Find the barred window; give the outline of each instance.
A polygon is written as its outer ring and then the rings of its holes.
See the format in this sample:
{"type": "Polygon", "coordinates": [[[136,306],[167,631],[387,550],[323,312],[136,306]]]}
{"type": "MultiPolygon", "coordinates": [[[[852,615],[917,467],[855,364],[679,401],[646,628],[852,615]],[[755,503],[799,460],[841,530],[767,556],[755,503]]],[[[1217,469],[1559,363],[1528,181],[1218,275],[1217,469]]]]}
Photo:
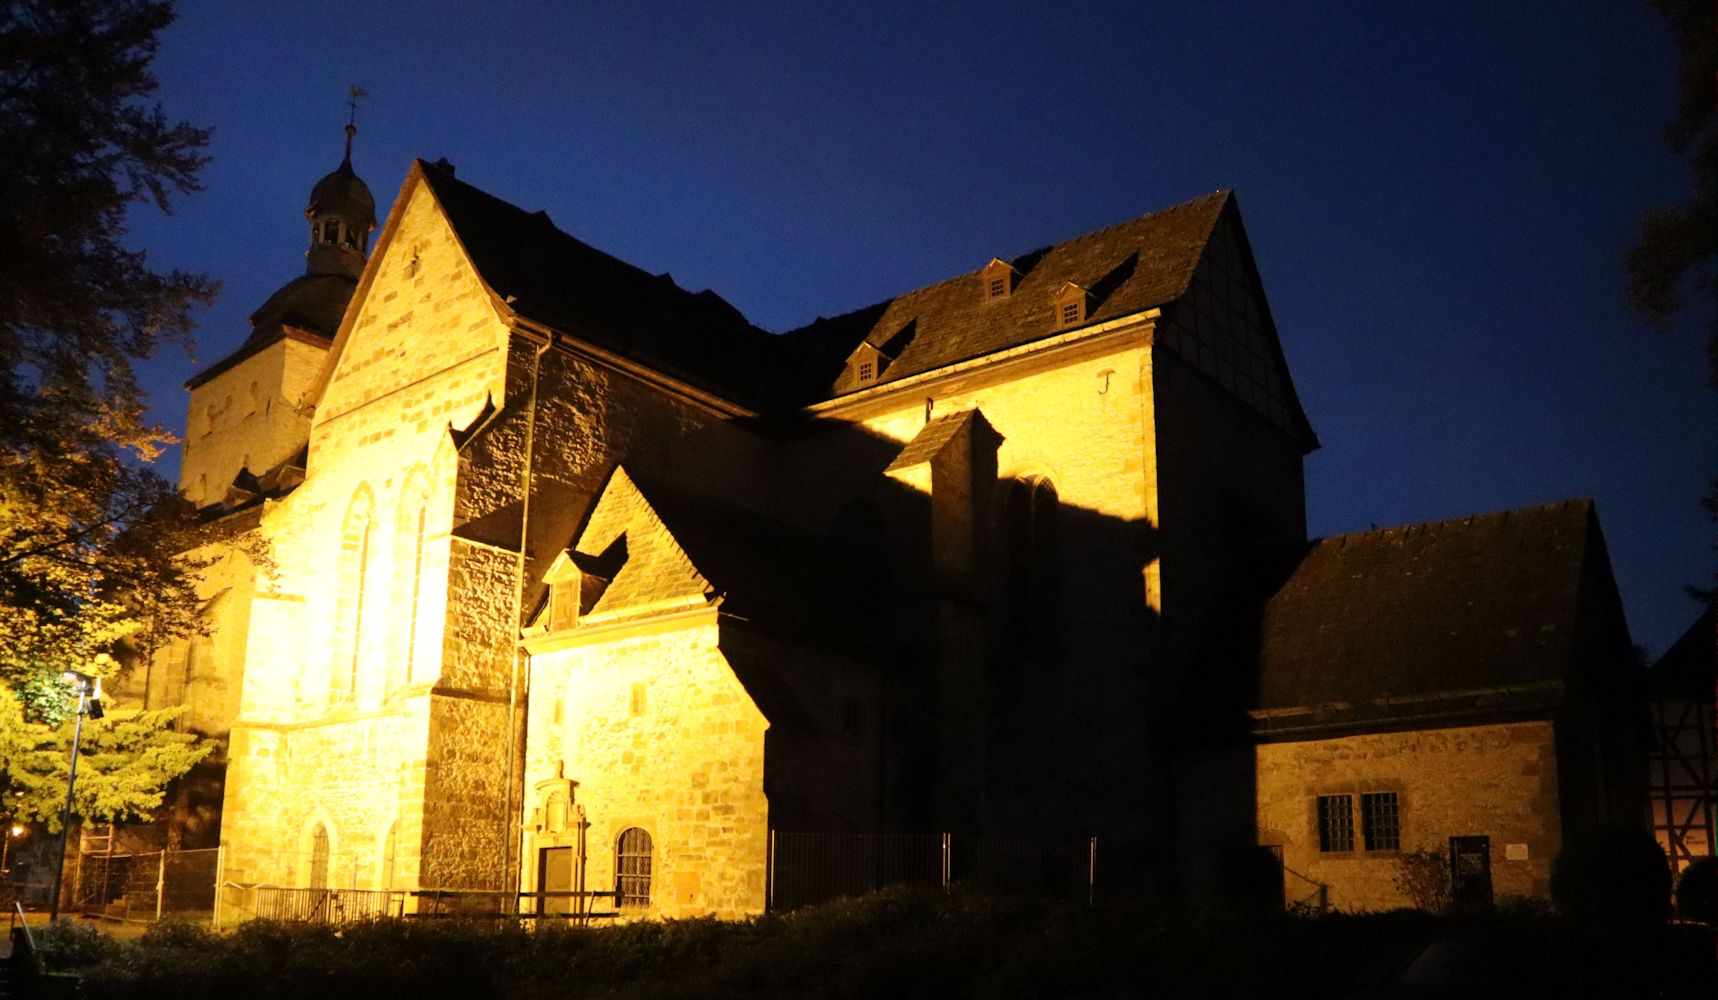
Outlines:
{"type": "Polygon", "coordinates": [[[617,905],[623,907],[640,907],[649,906],[653,847],[650,835],[644,830],[635,827],[626,829],[620,834],[617,844],[616,867],[616,893],[617,905]]]}
{"type": "Polygon", "coordinates": [[[1347,795],[1318,796],[1317,809],[1320,848],[1320,852],[1348,852],[1354,850],[1354,826],[1351,796],[1347,795]]]}
{"type": "Polygon", "coordinates": [[[1400,841],[1400,818],[1398,796],[1395,792],[1362,794],[1361,799],[1361,810],[1365,849],[1369,851],[1399,851],[1400,841]]]}

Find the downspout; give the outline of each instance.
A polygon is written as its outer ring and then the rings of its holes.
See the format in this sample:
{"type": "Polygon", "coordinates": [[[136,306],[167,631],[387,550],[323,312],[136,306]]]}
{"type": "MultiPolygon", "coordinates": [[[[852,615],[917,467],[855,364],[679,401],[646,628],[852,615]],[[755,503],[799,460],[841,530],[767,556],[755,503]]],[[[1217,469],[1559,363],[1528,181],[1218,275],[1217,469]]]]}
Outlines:
{"type": "MultiPolygon", "coordinates": [[[[541,359],[553,345],[553,335],[549,334],[537,346],[533,355],[522,476],[521,521],[515,573],[513,612],[509,630],[511,662],[508,690],[508,713],[507,766],[503,797],[504,845],[503,892],[518,892],[519,859],[514,856],[522,834],[522,802],[518,811],[514,809],[514,788],[518,770],[522,763],[519,746],[524,734],[517,718],[520,700],[521,662],[526,654],[518,639],[522,625],[524,580],[528,561],[527,548],[534,459],[534,436],[541,359]],[[516,817],[519,828],[515,831],[516,817]]],[[[517,908],[517,895],[513,895],[512,910],[517,908]]],[[[525,334],[527,340],[536,341],[537,337],[525,334]]]]}

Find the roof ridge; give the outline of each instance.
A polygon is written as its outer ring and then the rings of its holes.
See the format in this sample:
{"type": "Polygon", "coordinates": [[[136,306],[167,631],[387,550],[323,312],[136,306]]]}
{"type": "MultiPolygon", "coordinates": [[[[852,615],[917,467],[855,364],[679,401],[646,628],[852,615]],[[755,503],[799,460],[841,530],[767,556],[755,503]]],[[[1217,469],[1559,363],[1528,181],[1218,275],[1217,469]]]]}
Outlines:
{"type": "Polygon", "coordinates": [[[1206,194],[1161,208],[1059,241],[1051,242],[1011,256],[996,256],[987,260],[983,265],[907,291],[829,316],[819,316],[811,321],[781,332],[780,336],[786,337],[827,324],[833,324],[866,311],[885,308],[892,303],[975,276],[988,267],[991,259],[1000,260],[1012,267],[1025,258],[1047,255],[1050,251],[1079,244],[1112,234],[1120,229],[1215,201],[1225,201],[1233,197],[1233,188],[1220,188],[1206,194]]]}
{"type": "Polygon", "coordinates": [[[1341,545],[1371,537],[1382,537],[1397,533],[1406,534],[1416,529],[1426,531],[1456,524],[1466,527],[1478,521],[1506,520],[1512,515],[1528,515],[1576,506],[1589,511],[1593,505],[1593,498],[1583,495],[1514,508],[1507,508],[1425,521],[1371,528],[1363,531],[1347,532],[1315,539],[1314,546],[1320,546],[1330,543],[1341,545]]]}

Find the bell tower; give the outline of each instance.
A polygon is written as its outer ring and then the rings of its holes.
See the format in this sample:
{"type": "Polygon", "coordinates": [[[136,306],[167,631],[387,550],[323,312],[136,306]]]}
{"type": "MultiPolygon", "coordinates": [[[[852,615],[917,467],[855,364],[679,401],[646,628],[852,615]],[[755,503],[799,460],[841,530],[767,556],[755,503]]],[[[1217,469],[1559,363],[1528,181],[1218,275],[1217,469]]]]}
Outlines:
{"type": "Polygon", "coordinates": [[[350,121],[346,128],[345,156],[339,166],[316,183],[311,192],[306,214],[310,224],[311,241],[306,256],[308,274],[332,274],[355,278],[360,275],[365,265],[369,235],[375,226],[375,202],[369,188],[354,172],[351,162],[352,141],[358,130],[350,121]]]}

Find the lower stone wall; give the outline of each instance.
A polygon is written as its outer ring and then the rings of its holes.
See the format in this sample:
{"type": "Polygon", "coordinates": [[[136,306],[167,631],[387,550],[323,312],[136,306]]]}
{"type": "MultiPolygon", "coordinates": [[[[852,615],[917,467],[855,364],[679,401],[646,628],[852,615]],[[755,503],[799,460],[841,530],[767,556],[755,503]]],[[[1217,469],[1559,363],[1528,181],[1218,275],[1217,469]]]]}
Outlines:
{"type": "Polygon", "coordinates": [[[520,888],[535,891],[542,849],[577,846],[578,817],[587,822],[585,888],[605,891],[614,888],[617,845],[623,830],[643,829],[651,843],[650,905],[626,910],[627,916],[684,917],[711,914],[728,919],[764,910],[769,808],[763,789],[765,720],[718,650],[717,627],[710,623],[533,656],[529,719],[525,847],[520,888]]]}
{"type": "Polygon", "coordinates": [[[417,862],[413,833],[418,811],[405,808],[414,790],[421,787],[424,747],[423,701],[422,697],[405,701],[388,711],[364,713],[287,726],[234,725],[224,806],[222,840],[227,849],[225,877],[230,881],[292,887],[310,886],[315,829],[320,824],[328,839],[327,886],[339,888],[373,889],[414,885],[417,862]]]}
{"type": "MultiPolygon", "coordinates": [[[[1554,730],[1550,722],[1524,722],[1266,744],[1256,748],[1258,844],[1280,846],[1285,866],[1329,887],[1329,904],[1343,910],[1382,910],[1413,905],[1394,885],[1400,851],[1365,851],[1361,842],[1358,795],[1374,791],[1398,793],[1401,850],[1447,848],[1451,836],[1488,835],[1494,896],[1547,896],[1551,863],[1561,844],[1554,730]],[[1317,812],[1319,795],[1355,795],[1356,851],[1321,853],[1317,812]]],[[[1307,897],[1314,887],[1290,875],[1285,887],[1290,900],[1307,897]]]]}
{"type": "Polygon", "coordinates": [[[430,699],[428,749],[421,794],[422,824],[420,883],[421,887],[497,891],[506,889],[507,845],[512,816],[507,799],[509,776],[509,732],[506,701],[488,698],[434,694],[430,699]]]}

